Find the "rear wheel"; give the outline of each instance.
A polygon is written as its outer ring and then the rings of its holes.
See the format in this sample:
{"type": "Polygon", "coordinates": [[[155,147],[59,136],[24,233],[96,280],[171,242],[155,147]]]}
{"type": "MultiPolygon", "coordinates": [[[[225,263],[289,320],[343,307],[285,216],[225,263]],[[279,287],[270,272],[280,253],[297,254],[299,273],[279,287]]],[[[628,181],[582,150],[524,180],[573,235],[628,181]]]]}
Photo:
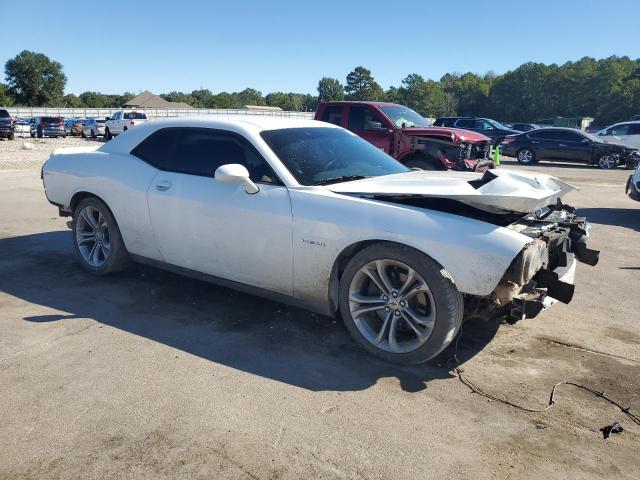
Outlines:
{"type": "Polygon", "coordinates": [[[378,243],[364,249],[350,260],[340,280],[339,295],[340,310],[346,326],[355,340],[369,352],[388,361],[408,365],[422,363],[436,356],[453,340],[462,323],[463,305],[462,297],[447,272],[427,255],[405,246],[388,243],[378,243]]]}
{"type": "Polygon", "coordinates": [[[94,197],[88,197],[81,201],[74,210],[72,227],[75,252],[82,266],[93,274],[102,275],[121,270],[127,267],[129,263],[129,256],[124,244],[117,224],[112,214],[104,202],[94,197]]]}
{"type": "Polygon", "coordinates": [[[599,168],[604,169],[612,169],[617,167],[618,161],[617,157],[613,154],[608,152],[602,154],[598,157],[597,164],[599,168]]]}
{"type": "Polygon", "coordinates": [[[91,138],[94,139],[96,138],[95,132],[92,128],[91,133],[91,138]]]}
{"type": "Polygon", "coordinates": [[[521,164],[531,164],[536,162],[536,157],[534,151],[528,148],[521,148],[517,153],[517,161],[521,164]]]}
{"type": "Polygon", "coordinates": [[[10,132],[7,137],[8,140],[14,140],[14,133],[12,132],[10,132]]]}

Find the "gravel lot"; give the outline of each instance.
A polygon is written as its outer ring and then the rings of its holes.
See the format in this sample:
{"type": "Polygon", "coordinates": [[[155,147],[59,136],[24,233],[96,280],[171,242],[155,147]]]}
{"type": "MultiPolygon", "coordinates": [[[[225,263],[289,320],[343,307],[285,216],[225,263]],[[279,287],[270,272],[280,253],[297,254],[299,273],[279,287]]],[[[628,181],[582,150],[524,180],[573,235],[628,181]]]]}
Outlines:
{"type": "MultiPolygon", "coordinates": [[[[74,260],[66,222],[44,198],[38,167],[56,147],[87,144],[85,139],[32,140],[37,150],[21,150],[22,140],[0,142],[0,430],[0,479],[150,478],[283,479],[316,478],[430,479],[467,478],[640,478],[640,428],[607,402],[569,386],[559,388],[556,406],[544,413],[526,413],[472,393],[444,366],[451,350],[429,365],[408,369],[382,363],[359,351],[339,322],[290,307],[138,265],[119,275],[99,279],[84,272],[74,260]],[[598,429],[618,419],[626,431],[605,441],[598,429]]],[[[601,263],[594,268],[579,264],[575,300],[513,326],[471,321],[464,326],[458,354],[466,376],[487,391],[532,408],[545,407],[552,384],[567,379],[592,385],[640,413],[640,335],[638,286],[640,278],[640,205],[623,196],[628,170],[602,171],[581,166],[543,163],[530,169],[556,175],[582,188],[566,198],[593,221],[592,247],[602,249],[601,263]]],[[[503,168],[521,168],[508,161],[503,168]]]]}
{"type": "Polygon", "coordinates": [[[97,142],[102,143],[102,139],[93,140],[86,138],[68,136],[67,138],[46,138],[42,139],[34,138],[17,138],[13,141],[9,141],[4,139],[0,139],[0,170],[11,169],[27,169],[36,167],[39,168],[49,157],[54,150],[59,148],[79,146],[93,145],[97,142]]]}

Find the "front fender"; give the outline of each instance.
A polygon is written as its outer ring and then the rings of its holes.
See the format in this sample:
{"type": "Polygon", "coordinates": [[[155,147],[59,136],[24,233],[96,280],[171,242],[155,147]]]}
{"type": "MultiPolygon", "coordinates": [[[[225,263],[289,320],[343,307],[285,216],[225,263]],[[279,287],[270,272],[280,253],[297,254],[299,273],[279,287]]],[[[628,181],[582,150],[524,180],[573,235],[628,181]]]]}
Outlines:
{"type": "Polygon", "coordinates": [[[293,215],[294,295],[309,302],[318,302],[328,304],[328,292],[333,265],[343,250],[354,244],[373,240],[394,242],[413,247],[431,257],[449,272],[460,292],[480,296],[489,295],[495,288],[512,261],[530,239],[514,231],[477,220],[441,212],[377,201],[347,195],[335,194],[325,189],[293,188],[291,192],[293,215]]]}

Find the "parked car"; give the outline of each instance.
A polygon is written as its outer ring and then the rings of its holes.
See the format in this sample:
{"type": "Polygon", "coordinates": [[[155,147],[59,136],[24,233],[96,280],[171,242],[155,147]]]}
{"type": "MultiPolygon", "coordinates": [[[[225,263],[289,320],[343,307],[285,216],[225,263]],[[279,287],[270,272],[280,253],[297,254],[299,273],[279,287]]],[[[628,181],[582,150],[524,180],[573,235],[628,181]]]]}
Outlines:
{"type": "Polygon", "coordinates": [[[26,137],[30,135],[30,128],[29,119],[19,118],[14,121],[14,132],[16,136],[26,137]]]}
{"type": "Polygon", "coordinates": [[[105,137],[108,141],[113,137],[118,135],[137,125],[139,125],[149,120],[148,119],[146,113],[129,110],[122,110],[114,113],[111,117],[106,119],[105,126],[105,137]]]}
{"type": "Polygon", "coordinates": [[[9,140],[13,140],[15,135],[14,130],[14,123],[12,118],[9,113],[6,109],[0,109],[0,138],[6,138],[9,140]]]}
{"type": "Polygon", "coordinates": [[[93,118],[87,118],[83,126],[82,137],[88,137],[95,138],[98,136],[104,136],[105,132],[105,124],[106,120],[93,118]]]}
{"type": "Polygon", "coordinates": [[[457,170],[469,170],[493,168],[493,162],[486,160],[491,147],[491,142],[489,138],[478,133],[456,129],[431,127],[430,122],[408,107],[391,103],[379,102],[322,102],[315,113],[315,119],[344,127],[363,138],[409,167],[427,170],[452,169],[457,170]]]}
{"type": "Polygon", "coordinates": [[[627,144],[635,146],[636,148],[640,148],[640,121],[636,121],[632,122],[624,122],[615,124],[598,132],[597,137],[605,137],[605,139],[612,139],[619,140],[627,144]]]}
{"type": "Polygon", "coordinates": [[[99,276],[123,269],[133,260],[301,306],[331,317],[340,312],[350,333],[365,349],[385,359],[404,364],[422,363],[439,353],[456,337],[466,306],[485,316],[533,317],[556,300],[571,301],[576,260],[595,265],[599,252],[587,248],[588,223],[558,200],[574,187],[550,176],[497,169],[481,173],[412,171],[359,136],[328,123],[282,117],[252,116],[233,118],[225,115],[152,121],[100,146],[56,150],[41,169],[47,198],[71,221],[74,250],[82,267],[99,276]]]}
{"type": "Polygon", "coordinates": [[[604,129],[604,128],[605,127],[601,126],[591,124],[584,129],[584,131],[587,133],[594,134],[604,129]]]}
{"type": "Polygon", "coordinates": [[[43,138],[44,137],[61,137],[66,138],[65,126],[63,117],[56,117],[43,116],[39,117],[35,117],[31,120],[30,131],[31,137],[43,138]]]}
{"type": "Polygon", "coordinates": [[[531,164],[541,160],[564,160],[580,162],[606,169],[614,168],[619,165],[635,162],[639,154],[637,149],[623,143],[608,141],[602,137],[592,135],[573,128],[554,127],[535,130],[505,137],[502,143],[502,155],[516,158],[520,164],[531,164]]]}
{"type": "Polygon", "coordinates": [[[67,135],[76,136],[81,136],[82,132],[83,125],[85,120],[83,119],[66,119],[65,122],[65,131],[67,135]]]}
{"type": "Polygon", "coordinates": [[[633,121],[640,121],[640,115],[634,115],[628,120],[633,121]]]}
{"type": "Polygon", "coordinates": [[[434,121],[434,126],[438,126],[453,127],[472,131],[480,133],[492,139],[494,145],[498,145],[506,135],[511,135],[520,133],[520,131],[507,127],[494,120],[486,118],[468,117],[439,117],[434,121]]]}
{"type": "Polygon", "coordinates": [[[640,201],[640,163],[638,163],[634,172],[629,178],[626,185],[625,193],[633,200],[640,201]]]}

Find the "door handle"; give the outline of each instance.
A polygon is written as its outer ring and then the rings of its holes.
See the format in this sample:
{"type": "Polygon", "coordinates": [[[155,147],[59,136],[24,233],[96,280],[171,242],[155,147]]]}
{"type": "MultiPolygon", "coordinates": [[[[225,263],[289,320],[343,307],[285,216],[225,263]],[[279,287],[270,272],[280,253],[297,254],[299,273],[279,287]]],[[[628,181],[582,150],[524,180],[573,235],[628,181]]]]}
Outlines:
{"type": "Polygon", "coordinates": [[[171,187],[171,183],[169,181],[163,180],[161,181],[160,181],[155,185],[157,190],[161,191],[165,191],[169,189],[171,187]]]}

